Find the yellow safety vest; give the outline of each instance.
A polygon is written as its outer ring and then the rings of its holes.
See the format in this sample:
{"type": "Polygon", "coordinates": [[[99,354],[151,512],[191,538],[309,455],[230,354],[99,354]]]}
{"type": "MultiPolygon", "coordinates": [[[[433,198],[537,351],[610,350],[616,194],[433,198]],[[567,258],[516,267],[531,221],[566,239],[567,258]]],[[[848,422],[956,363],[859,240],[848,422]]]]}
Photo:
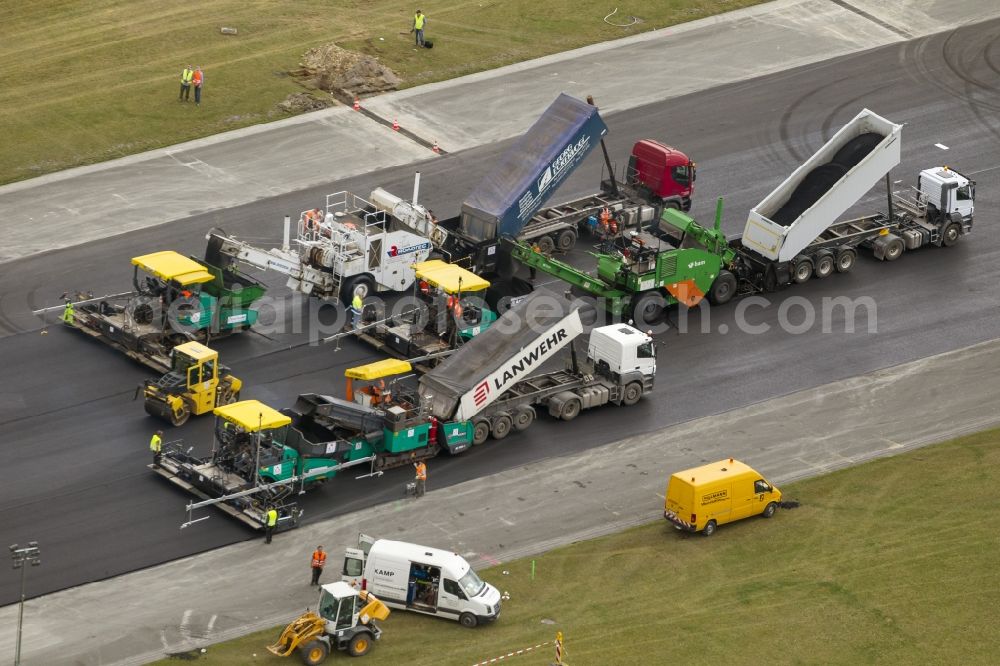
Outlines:
{"type": "Polygon", "coordinates": [[[363,300],[359,295],[355,294],[352,300],[352,307],[355,311],[360,312],[363,308],[363,300]]]}
{"type": "Polygon", "coordinates": [[[69,324],[74,324],[74,308],[72,302],[67,302],[65,305],[64,310],[62,314],[62,322],[69,324]]]}
{"type": "Polygon", "coordinates": [[[421,14],[416,14],[414,20],[414,28],[417,30],[422,30],[424,26],[425,19],[425,15],[421,14]]]}
{"type": "Polygon", "coordinates": [[[161,439],[158,434],[154,434],[150,441],[149,447],[151,452],[158,453],[161,451],[161,439]]]}
{"type": "Polygon", "coordinates": [[[267,527],[274,527],[278,519],[278,511],[272,509],[267,512],[267,527]]]}
{"type": "Polygon", "coordinates": [[[187,85],[191,83],[193,76],[193,70],[187,69],[185,68],[182,73],[181,83],[187,85]]]}

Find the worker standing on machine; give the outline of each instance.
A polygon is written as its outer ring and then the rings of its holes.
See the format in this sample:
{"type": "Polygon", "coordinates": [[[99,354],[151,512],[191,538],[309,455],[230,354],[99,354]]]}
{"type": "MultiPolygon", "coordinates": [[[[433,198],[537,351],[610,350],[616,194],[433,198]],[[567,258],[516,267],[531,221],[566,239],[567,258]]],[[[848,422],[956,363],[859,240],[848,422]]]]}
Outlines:
{"type": "Polygon", "coordinates": [[[363,308],[363,300],[359,294],[355,293],[352,299],[352,303],[351,307],[352,313],[352,322],[353,328],[358,329],[361,325],[361,320],[363,308]]]}
{"type": "Polygon", "coordinates": [[[149,449],[153,454],[153,464],[158,467],[161,461],[162,441],[162,430],[157,430],[151,438],[149,445],[149,449]]]}
{"type": "Polygon", "coordinates": [[[265,543],[269,545],[272,541],[272,538],[275,527],[278,520],[278,511],[271,505],[266,512],[265,533],[265,543]]]}
{"type": "Polygon", "coordinates": [[[63,323],[71,326],[75,325],[74,311],[74,307],[72,301],[66,300],[63,312],[61,318],[63,323]]]}

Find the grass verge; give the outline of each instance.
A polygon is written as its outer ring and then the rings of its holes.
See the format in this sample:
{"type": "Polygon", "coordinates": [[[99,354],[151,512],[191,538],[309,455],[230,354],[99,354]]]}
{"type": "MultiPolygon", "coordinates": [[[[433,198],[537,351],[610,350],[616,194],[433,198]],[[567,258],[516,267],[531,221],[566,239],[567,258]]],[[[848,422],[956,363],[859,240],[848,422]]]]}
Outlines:
{"type": "Polygon", "coordinates": [[[276,104],[303,88],[290,75],[307,49],[329,42],[378,57],[403,77],[405,87],[438,81],[752,5],[764,0],[635,0],[608,20],[625,24],[630,14],[639,14],[642,21],[625,29],[607,24],[608,3],[591,0],[429,2],[421,7],[428,18],[426,34],[436,48],[417,51],[408,32],[415,5],[397,0],[299,0],[290,3],[271,0],[220,0],[195,5],[148,0],[36,0],[0,3],[4,39],[0,40],[0,121],[6,138],[0,145],[0,185],[75,166],[94,163],[284,117],[276,104]],[[202,106],[177,102],[180,71],[190,63],[206,71],[202,106]],[[220,27],[235,27],[238,35],[222,35],[220,27]]]}
{"type": "MultiPolygon", "coordinates": [[[[783,487],[786,498],[801,500],[800,509],[780,511],[772,521],[756,518],[721,527],[716,536],[683,535],[660,523],[555,550],[535,558],[536,578],[531,580],[531,560],[519,560],[479,573],[511,596],[496,624],[467,631],[454,622],[397,611],[382,624],[385,634],[364,663],[464,666],[552,640],[557,629],[565,633],[566,661],[574,666],[593,664],[742,663],[758,657],[769,663],[987,663],[1000,646],[993,618],[1000,617],[1000,571],[996,566],[996,525],[1000,523],[1000,430],[993,430],[783,487]]],[[[281,627],[208,648],[205,654],[184,655],[201,665],[299,663],[271,656],[263,647],[276,639],[281,627]]],[[[550,663],[554,655],[549,644],[540,656],[512,657],[502,663],[550,663]]],[[[328,663],[347,663],[344,653],[332,655],[328,663]]]]}

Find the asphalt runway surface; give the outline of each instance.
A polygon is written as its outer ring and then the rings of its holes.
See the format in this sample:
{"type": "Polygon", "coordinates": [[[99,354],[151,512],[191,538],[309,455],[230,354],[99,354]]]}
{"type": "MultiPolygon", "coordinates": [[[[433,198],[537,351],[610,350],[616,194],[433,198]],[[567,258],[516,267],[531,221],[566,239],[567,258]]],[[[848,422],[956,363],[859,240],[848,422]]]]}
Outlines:
{"type": "MultiPolygon", "coordinates": [[[[530,430],[451,458],[443,456],[429,462],[429,487],[438,488],[553,456],[573,455],[620,438],[999,337],[1000,232],[996,229],[1000,158],[1000,22],[993,21],[667,101],[607,117],[609,151],[621,166],[634,140],[652,137],[686,150],[699,164],[694,217],[708,224],[718,196],[725,196],[727,233],[741,232],[746,212],[863,106],[906,126],[903,131],[903,162],[892,174],[903,185],[914,183],[919,169],[948,163],[978,181],[976,229],[952,248],[916,250],[890,266],[865,255],[852,272],[769,295],[769,302],[746,301],[711,310],[703,331],[699,313],[691,313],[687,333],[661,333],[656,393],[634,407],[587,411],[571,424],[540,418],[530,430]],[[846,297],[875,304],[872,331],[863,307],[850,333],[842,310],[835,310],[823,331],[823,299],[846,297]],[[787,318],[798,325],[809,308],[818,320],[799,333],[780,329],[781,314],[791,305],[787,318]],[[771,326],[767,333],[752,333],[747,326],[771,326]]],[[[216,213],[198,214],[163,226],[0,265],[0,363],[5,381],[0,391],[4,462],[0,480],[3,543],[40,541],[44,566],[31,572],[29,597],[101,579],[253,537],[253,533],[220,514],[180,531],[187,496],[147,470],[149,436],[161,423],[147,416],[132,396],[149,371],[78,333],[60,327],[53,316],[46,331],[29,310],[56,303],[61,293],[79,289],[101,294],[122,291],[131,283],[130,257],[165,248],[201,255],[206,231],[215,225],[244,238],[274,243],[280,239],[282,217],[320,204],[325,193],[346,189],[365,196],[376,185],[409,197],[414,169],[422,170],[422,201],[442,217],[450,216],[508,144],[497,144],[429,161],[411,168],[389,170],[216,213]]],[[[339,346],[297,346],[309,336],[293,326],[321,317],[319,303],[288,298],[280,275],[264,275],[278,301],[268,338],[253,333],[215,343],[224,360],[245,383],[244,396],[286,407],[302,392],[342,393],[344,369],[378,358],[366,347],[345,339],[339,346]]],[[[350,472],[304,497],[305,521],[315,521],[397,498],[412,472],[404,467],[377,479],[354,479],[350,472]]],[[[589,193],[602,174],[601,158],[596,151],[551,202],[589,193]]],[[[186,427],[165,433],[207,449],[212,419],[193,419],[186,427]]],[[[859,214],[883,209],[885,195],[877,186],[855,210],[859,214]]],[[[0,579],[0,605],[17,600],[18,577],[0,579]]],[[[586,266],[588,257],[578,250],[572,262],[586,266]]],[[[43,233],[74,233],[70,228],[39,230],[43,233]]],[[[773,423],[774,437],[781,437],[781,423],[773,423]]]]}

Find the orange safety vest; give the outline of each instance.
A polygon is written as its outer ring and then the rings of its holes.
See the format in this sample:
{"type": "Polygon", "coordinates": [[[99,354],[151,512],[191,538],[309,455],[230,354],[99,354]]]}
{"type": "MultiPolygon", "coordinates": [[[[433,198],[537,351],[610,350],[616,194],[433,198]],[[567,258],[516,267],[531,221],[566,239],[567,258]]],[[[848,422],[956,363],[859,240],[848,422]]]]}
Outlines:
{"type": "Polygon", "coordinates": [[[325,564],[327,556],[326,552],[317,550],[312,555],[312,568],[322,568],[325,564]]]}
{"type": "Polygon", "coordinates": [[[192,77],[192,83],[197,87],[201,85],[203,80],[203,75],[201,70],[195,70],[192,77]]]}
{"type": "Polygon", "coordinates": [[[416,466],[416,477],[418,480],[422,480],[426,481],[426,466],[423,462],[419,462],[416,466]]]}

